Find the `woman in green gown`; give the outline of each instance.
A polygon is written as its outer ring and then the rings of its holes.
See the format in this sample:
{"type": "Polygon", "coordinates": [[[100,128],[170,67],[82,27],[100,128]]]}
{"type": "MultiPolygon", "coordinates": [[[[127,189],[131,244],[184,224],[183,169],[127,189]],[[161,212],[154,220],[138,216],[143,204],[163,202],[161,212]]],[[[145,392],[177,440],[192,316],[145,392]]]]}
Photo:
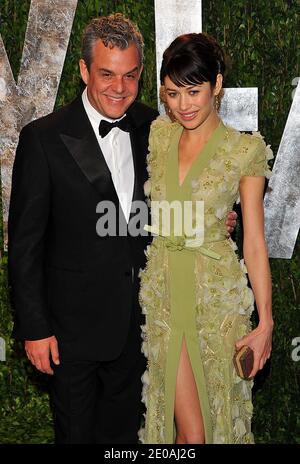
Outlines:
{"type": "Polygon", "coordinates": [[[152,212],[152,226],[148,228],[155,235],[152,244],[147,250],[147,265],[141,276],[140,302],[147,321],[143,329],[143,351],[148,360],[147,369],[143,376],[143,400],[146,405],[145,425],[140,431],[140,440],[145,443],[254,443],[251,427],[252,407],[251,396],[252,380],[243,380],[237,375],[232,361],[235,350],[247,344],[255,352],[251,379],[270,357],[273,324],[271,306],[271,280],[264,236],[263,205],[264,176],[269,174],[267,161],[272,155],[259,133],[245,134],[225,125],[219,118],[217,108],[222,89],[225,65],[223,52],[214,39],[204,34],[187,34],[177,38],[164,53],[161,71],[161,83],[166,104],[172,115],[173,122],[168,118],[159,118],[151,126],[148,161],[149,179],[144,188],[151,198],[152,212]],[[237,258],[235,245],[227,235],[224,223],[225,217],[240,196],[244,233],[243,248],[245,263],[237,258]],[[250,317],[254,302],[252,290],[247,285],[247,270],[255,298],[259,316],[259,325],[251,331],[250,317]],[[169,216],[170,229],[163,222],[161,212],[153,205],[160,205],[169,216]],[[186,233],[185,206],[191,214],[189,220],[193,233],[186,233]],[[199,218],[199,204],[203,206],[203,224],[199,218]],[[175,208],[182,213],[178,218],[175,208]]]}

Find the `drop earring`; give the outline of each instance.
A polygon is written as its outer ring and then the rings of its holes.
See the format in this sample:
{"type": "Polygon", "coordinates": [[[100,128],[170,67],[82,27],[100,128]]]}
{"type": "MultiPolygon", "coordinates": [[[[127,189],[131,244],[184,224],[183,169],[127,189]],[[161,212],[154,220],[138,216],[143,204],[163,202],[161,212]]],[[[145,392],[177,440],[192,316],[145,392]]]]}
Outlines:
{"type": "Polygon", "coordinates": [[[214,102],[214,107],[217,112],[219,112],[220,107],[221,103],[220,97],[218,93],[215,97],[214,102]]]}

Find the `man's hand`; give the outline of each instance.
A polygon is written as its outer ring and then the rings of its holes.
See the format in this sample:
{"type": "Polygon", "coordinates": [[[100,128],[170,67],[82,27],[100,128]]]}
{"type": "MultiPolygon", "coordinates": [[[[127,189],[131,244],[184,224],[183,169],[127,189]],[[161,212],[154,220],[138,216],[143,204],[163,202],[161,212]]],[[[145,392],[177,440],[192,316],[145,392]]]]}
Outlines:
{"type": "Polygon", "coordinates": [[[228,236],[233,232],[236,226],[237,213],[233,211],[232,211],[228,213],[225,222],[225,224],[227,228],[228,236]]]}
{"type": "Polygon", "coordinates": [[[51,337],[39,340],[31,341],[25,341],[25,350],[28,358],[35,367],[40,371],[48,374],[53,375],[53,371],[50,365],[50,354],[54,364],[58,365],[60,364],[57,340],[55,336],[51,336],[51,337]]]}

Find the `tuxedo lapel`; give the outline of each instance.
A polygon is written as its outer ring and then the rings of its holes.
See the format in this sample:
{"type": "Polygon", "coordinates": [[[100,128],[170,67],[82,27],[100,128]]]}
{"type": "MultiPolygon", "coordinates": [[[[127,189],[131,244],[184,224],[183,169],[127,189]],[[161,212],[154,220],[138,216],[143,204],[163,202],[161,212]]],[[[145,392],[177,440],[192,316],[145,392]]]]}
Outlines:
{"type": "Polygon", "coordinates": [[[145,157],[143,156],[141,144],[137,128],[135,128],[130,132],[130,137],[132,152],[134,168],[134,186],[133,193],[132,202],[144,199],[143,190],[143,185],[142,183],[144,175],[145,167],[145,157]]]}
{"type": "MultiPolygon", "coordinates": [[[[148,143],[149,127],[151,122],[154,118],[155,113],[152,109],[150,114],[146,113],[150,110],[143,105],[136,103],[128,109],[128,116],[131,121],[131,127],[130,136],[134,168],[135,177],[132,202],[139,201],[145,201],[144,186],[147,177],[146,166],[146,155],[148,151],[148,143]]],[[[130,217],[132,217],[134,210],[132,207],[130,217]]]]}
{"type": "Polygon", "coordinates": [[[77,100],[73,102],[74,110],[71,126],[66,128],[60,135],[62,141],[84,175],[99,194],[107,199],[112,201],[118,205],[118,198],[114,186],[110,172],[91,125],[85,112],[81,101],[77,100]]]}
{"type": "Polygon", "coordinates": [[[99,146],[95,146],[98,142],[93,140],[91,136],[89,135],[80,139],[65,134],[61,134],[61,138],[63,142],[68,149],[70,153],[82,172],[99,194],[107,196],[108,192],[113,195],[114,188],[110,172],[105,161],[103,154],[99,146]]]}

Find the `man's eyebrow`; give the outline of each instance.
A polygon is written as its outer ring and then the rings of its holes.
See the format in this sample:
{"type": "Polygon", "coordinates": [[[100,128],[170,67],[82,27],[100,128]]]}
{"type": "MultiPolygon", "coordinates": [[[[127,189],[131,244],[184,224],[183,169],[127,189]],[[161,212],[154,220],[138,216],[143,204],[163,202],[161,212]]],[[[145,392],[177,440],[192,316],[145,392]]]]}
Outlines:
{"type": "Polygon", "coordinates": [[[136,65],[136,67],[129,71],[124,74],[128,74],[133,73],[138,71],[138,67],[136,65]]]}
{"type": "MultiPolygon", "coordinates": [[[[109,73],[111,74],[115,74],[112,70],[104,68],[98,68],[98,71],[103,72],[109,73]]],[[[127,71],[124,75],[125,75],[136,72],[138,71],[138,67],[137,66],[131,70],[127,71]]]]}
{"type": "Polygon", "coordinates": [[[105,68],[98,68],[98,72],[99,71],[105,72],[113,74],[114,73],[110,70],[105,68]]]}

